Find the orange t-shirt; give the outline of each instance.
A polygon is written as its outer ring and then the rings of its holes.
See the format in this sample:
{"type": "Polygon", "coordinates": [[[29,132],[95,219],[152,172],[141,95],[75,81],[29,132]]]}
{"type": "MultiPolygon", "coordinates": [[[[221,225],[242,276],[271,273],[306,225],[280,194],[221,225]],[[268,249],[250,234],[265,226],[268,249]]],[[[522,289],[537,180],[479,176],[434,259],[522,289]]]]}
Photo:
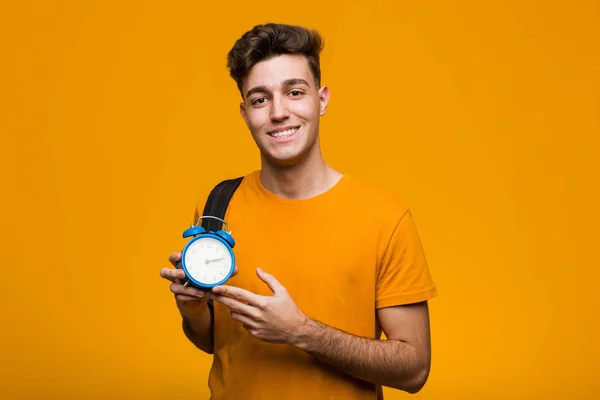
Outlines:
{"type": "MultiPolygon", "coordinates": [[[[437,294],[410,211],[395,197],[359,179],[346,175],[329,191],[313,198],[300,200],[283,199],[266,190],[260,183],[258,170],[246,176],[231,200],[225,218],[236,242],[234,250],[239,273],[226,283],[263,295],[273,295],[268,286],[255,275],[257,266],[274,276],[287,290],[304,314],[325,324],[362,337],[381,338],[376,321],[376,309],[427,300],[437,294]]],[[[376,399],[378,387],[361,381],[326,364],[292,346],[265,342],[251,336],[241,324],[231,319],[229,311],[223,304],[215,303],[214,356],[209,378],[211,400],[326,399],[376,399]]],[[[198,203],[197,214],[202,215],[204,201],[198,203]]]]}

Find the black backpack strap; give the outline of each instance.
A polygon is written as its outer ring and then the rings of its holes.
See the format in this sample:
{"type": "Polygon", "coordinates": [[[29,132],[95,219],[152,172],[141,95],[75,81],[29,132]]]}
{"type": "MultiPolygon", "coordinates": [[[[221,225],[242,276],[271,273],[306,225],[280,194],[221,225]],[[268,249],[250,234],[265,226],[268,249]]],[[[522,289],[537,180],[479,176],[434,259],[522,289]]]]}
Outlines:
{"type": "MultiPolygon", "coordinates": [[[[234,179],[224,180],[215,186],[209,195],[204,207],[203,216],[213,216],[224,220],[225,215],[230,201],[234,193],[242,182],[243,177],[239,177],[234,179]]],[[[212,218],[204,218],[202,224],[203,227],[208,231],[216,231],[222,228],[222,223],[219,221],[212,218]]],[[[214,306],[212,300],[208,300],[207,305],[211,314],[211,325],[214,325],[214,306]]]]}
{"type": "MultiPolygon", "coordinates": [[[[235,179],[224,180],[215,186],[209,195],[204,208],[203,216],[212,216],[224,219],[229,203],[234,193],[242,182],[243,177],[233,178],[235,179]]],[[[208,231],[216,231],[222,228],[222,224],[220,221],[210,218],[202,219],[202,226],[208,231]]]]}

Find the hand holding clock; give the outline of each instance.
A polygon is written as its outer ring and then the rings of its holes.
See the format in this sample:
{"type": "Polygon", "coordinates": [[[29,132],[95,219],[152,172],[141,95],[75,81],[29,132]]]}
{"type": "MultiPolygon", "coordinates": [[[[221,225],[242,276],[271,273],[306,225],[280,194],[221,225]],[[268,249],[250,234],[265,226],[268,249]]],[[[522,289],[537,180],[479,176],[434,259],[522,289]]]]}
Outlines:
{"type": "Polygon", "coordinates": [[[214,287],[211,292],[206,292],[205,296],[230,308],[232,319],[242,323],[245,329],[253,336],[264,341],[279,343],[294,344],[302,326],[311,321],[298,307],[285,288],[271,275],[257,268],[257,274],[260,279],[267,284],[274,296],[264,296],[253,293],[244,289],[227,285],[222,285],[214,287]]]}
{"type": "MultiPolygon", "coordinates": [[[[273,296],[261,296],[244,289],[223,284],[238,272],[233,251],[235,241],[229,232],[219,230],[215,232],[207,231],[204,227],[196,225],[185,230],[182,237],[190,239],[181,253],[175,252],[168,259],[177,269],[161,269],[161,276],[172,282],[170,288],[175,295],[178,307],[183,317],[190,319],[199,318],[206,313],[206,300],[211,299],[228,307],[234,320],[239,321],[251,335],[265,341],[280,343],[297,344],[304,331],[313,321],[303,314],[285,288],[271,275],[257,268],[257,275],[273,291],[273,296]],[[186,285],[182,284],[185,279],[186,285]]],[[[226,223],[218,217],[205,216],[217,219],[226,223]]]]}
{"type": "MultiPolygon", "coordinates": [[[[170,289],[172,293],[174,293],[177,305],[182,315],[190,318],[194,318],[200,313],[205,311],[206,307],[205,303],[207,290],[203,290],[190,286],[183,286],[182,281],[186,279],[185,272],[181,269],[162,268],[160,272],[161,277],[171,282],[170,289]]],[[[181,252],[174,252],[169,257],[170,262],[175,268],[181,259],[181,252]]],[[[233,276],[238,273],[238,267],[236,266],[232,275],[233,276]]]]}

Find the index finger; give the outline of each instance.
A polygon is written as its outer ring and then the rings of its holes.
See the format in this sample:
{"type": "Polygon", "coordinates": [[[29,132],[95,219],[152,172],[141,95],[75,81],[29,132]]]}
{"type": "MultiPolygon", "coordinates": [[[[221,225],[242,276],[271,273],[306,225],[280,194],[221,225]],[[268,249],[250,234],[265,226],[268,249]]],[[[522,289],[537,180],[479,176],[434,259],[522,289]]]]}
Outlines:
{"type": "Polygon", "coordinates": [[[171,254],[170,253],[169,259],[168,257],[170,263],[174,266],[176,266],[177,262],[179,262],[181,259],[181,252],[175,252],[171,254]]]}
{"type": "Polygon", "coordinates": [[[227,295],[232,297],[240,301],[245,302],[251,305],[256,306],[260,306],[262,303],[262,296],[256,294],[244,289],[237,287],[226,285],[221,285],[212,288],[212,292],[218,294],[227,295]]]}
{"type": "Polygon", "coordinates": [[[185,272],[181,269],[162,268],[160,271],[160,276],[163,278],[175,283],[177,279],[181,279],[185,278],[185,272]]]}

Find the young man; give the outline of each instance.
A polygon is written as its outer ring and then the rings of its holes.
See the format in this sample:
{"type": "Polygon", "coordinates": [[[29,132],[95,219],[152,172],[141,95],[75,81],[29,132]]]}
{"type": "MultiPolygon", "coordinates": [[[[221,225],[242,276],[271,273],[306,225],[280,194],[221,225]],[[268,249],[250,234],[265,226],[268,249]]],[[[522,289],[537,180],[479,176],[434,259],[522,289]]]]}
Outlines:
{"type": "MultiPolygon", "coordinates": [[[[212,399],[382,399],[381,387],[386,386],[412,393],[419,392],[428,378],[430,367],[430,333],[427,301],[437,294],[410,211],[393,196],[358,179],[334,170],[323,159],[319,142],[319,120],[326,112],[330,94],[327,86],[321,86],[319,55],[323,46],[319,33],[297,26],[269,24],[254,27],[237,41],[228,56],[230,74],[237,83],[242,97],[240,112],[260,151],[262,168],[246,176],[232,198],[225,218],[236,237],[236,274],[224,285],[205,292],[181,285],[182,269],[162,269],[161,276],[169,280],[182,318],[185,336],[201,350],[214,355],[209,381],[212,399]],[[207,304],[208,298],[214,303],[214,324],[207,304]],[[381,340],[382,329],[388,340],[381,340]]],[[[181,259],[181,252],[169,256],[173,266],[181,259]]],[[[204,203],[199,201],[196,216],[201,215],[204,203]]]]}

